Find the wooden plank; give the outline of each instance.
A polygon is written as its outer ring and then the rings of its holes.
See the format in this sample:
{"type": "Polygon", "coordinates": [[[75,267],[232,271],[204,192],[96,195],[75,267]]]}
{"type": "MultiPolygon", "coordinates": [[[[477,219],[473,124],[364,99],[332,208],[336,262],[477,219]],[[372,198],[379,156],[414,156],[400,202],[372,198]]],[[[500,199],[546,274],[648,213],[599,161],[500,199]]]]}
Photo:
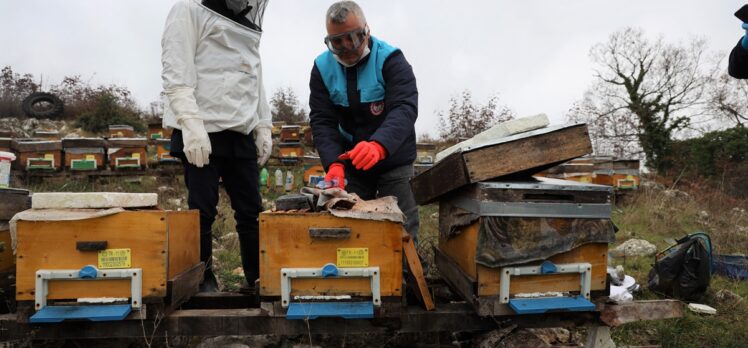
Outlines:
{"type": "Polygon", "coordinates": [[[175,309],[199,291],[199,286],[203,279],[205,268],[204,263],[200,262],[195,266],[172,278],[167,283],[167,291],[168,297],[167,302],[172,309],[175,309]]]}
{"type": "Polygon", "coordinates": [[[184,272],[191,269],[200,263],[199,218],[199,210],[190,210],[188,211],[166,211],[168,242],[168,270],[167,279],[171,279],[184,272]]]}
{"type": "MultiPolygon", "coordinates": [[[[380,291],[382,296],[402,296],[402,225],[394,222],[339,218],[335,217],[328,213],[278,213],[264,212],[260,216],[260,296],[280,296],[280,268],[298,268],[321,267],[328,263],[337,263],[337,248],[368,248],[369,266],[380,266],[380,291]],[[345,240],[331,239],[313,239],[309,233],[309,228],[349,228],[351,232],[350,238],[345,240]]],[[[357,296],[371,296],[370,280],[365,278],[353,278],[351,279],[297,279],[292,282],[292,295],[313,295],[346,294],[357,296]]]]}
{"type": "Polygon", "coordinates": [[[614,327],[628,323],[637,321],[656,320],[683,317],[684,313],[684,306],[683,302],[676,300],[652,300],[648,301],[635,301],[619,304],[603,304],[601,309],[600,320],[609,326],[614,327]]]}
{"type": "Polygon", "coordinates": [[[426,204],[432,201],[436,198],[444,194],[467,184],[470,180],[466,165],[460,152],[450,155],[441,161],[422,172],[416,176],[411,180],[411,187],[413,191],[416,202],[420,205],[426,204]]]}
{"type": "Polygon", "coordinates": [[[449,239],[443,238],[440,234],[439,245],[439,249],[447,256],[459,266],[461,270],[474,279],[478,279],[477,266],[475,260],[479,226],[481,225],[477,222],[463,228],[459,234],[449,239]]]}
{"type": "Polygon", "coordinates": [[[62,151],[62,144],[60,140],[53,140],[37,139],[29,138],[27,139],[14,139],[11,144],[11,146],[15,151],[20,152],[47,152],[62,151]]]}
{"type": "Polygon", "coordinates": [[[469,303],[474,304],[476,297],[476,281],[464,272],[456,262],[438,248],[434,248],[434,259],[439,273],[444,281],[462,298],[469,303]]]}
{"type": "Polygon", "coordinates": [[[429,291],[423,272],[420,259],[418,256],[414,243],[410,235],[404,232],[403,239],[403,247],[409,270],[409,275],[415,279],[415,291],[416,295],[423,304],[426,310],[432,311],[435,307],[429,291]]]}
{"type": "Polygon", "coordinates": [[[455,153],[436,164],[430,169],[415,177],[411,183],[417,203],[424,204],[432,201],[440,196],[464,185],[514,174],[531,175],[555,165],[592,152],[587,126],[582,124],[543,129],[509,137],[502,142],[472,150],[455,153]]]}
{"type": "Polygon", "coordinates": [[[593,152],[586,125],[576,125],[540,136],[518,139],[518,140],[465,153],[464,157],[470,177],[471,183],[478,182],[535,168],[555,162],[564,161],[593,152]]]}
{"type": "MultiPolygon", "coordinates": [[[[76,241],[107,240],[109,249],[131,248],[132,268],[143,268],[143,297],[165,297],[166,291],[167,241],[165,215],[164,211],[142,211],[127,211],[105,217],[73,221],[19,221],[17,225],[17,287],[16,298],[20,301],[34,299],[35,280],[35,272],[40,269],[79,269],[86,265],[98,265],[97,252],[80,252],[76,250],[76,241]]],[[[130,282],[126,280],[97,280],[94,287],[90,281],[50,281],[48,299],[69,299],[83,297],[130,297],[130,282]]]]}
{"type": "MultiPolygon", "coordinates": [[[[608,245],[603,243],[590,243],[578,247],[568,252],[552,256],[549,260],[555,263],[570,263],[587,262],[592,265],[592,277],[591,290],[600,290],[606,287],[608,245]]],[[[510,294],[523,293],[579,291],[580,287],[580,276],[576,274],[560,274],[556,275],[528,276],[511,277],[510,294]]],[[[500,269],[489,268],[482,265],[477,265],[478,277],[478,296],[498,296],[500,292],[500,269]]],[[[542,262],[534,262],[516,266],[538,265],[542,262]]]]}

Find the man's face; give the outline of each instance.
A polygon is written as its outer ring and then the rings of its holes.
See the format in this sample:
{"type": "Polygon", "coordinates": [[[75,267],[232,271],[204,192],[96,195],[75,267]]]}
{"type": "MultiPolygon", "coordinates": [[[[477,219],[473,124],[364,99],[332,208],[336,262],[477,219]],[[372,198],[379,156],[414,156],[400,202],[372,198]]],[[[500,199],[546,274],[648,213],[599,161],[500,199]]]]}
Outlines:
{"type": "Polygon", "coordinates": [[[349,13],[344,23],[333,23],[329,20],[326,27],[327,28],[328,38],[335,38],[333,44],[334,46],[338,47],[342,46],[346,50],[343,52],[336,55],[347,64],[355,64],[359,59],[368,43],[369,38],[368,34],[364,34],[362,42],[358,48],[354,50],[351,50],[355,47],[355,43],[349,35],[338,35],[359,31],[363,31],[365,25],[354,13],[349,13]]]}

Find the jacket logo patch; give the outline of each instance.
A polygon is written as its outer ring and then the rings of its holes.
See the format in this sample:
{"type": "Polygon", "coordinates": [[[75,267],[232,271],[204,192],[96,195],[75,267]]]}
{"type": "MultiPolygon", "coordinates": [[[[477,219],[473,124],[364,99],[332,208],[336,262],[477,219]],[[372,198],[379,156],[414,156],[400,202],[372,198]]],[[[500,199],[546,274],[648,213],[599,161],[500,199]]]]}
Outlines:
{"type": "Polygon", "coordinates": [[[383,113],[384,109],[384,102],[382,101],[377,101],[379,102],[374,102],[370,104],[370,111],[372,115],[377,116],[381,115],[383,113]]]}

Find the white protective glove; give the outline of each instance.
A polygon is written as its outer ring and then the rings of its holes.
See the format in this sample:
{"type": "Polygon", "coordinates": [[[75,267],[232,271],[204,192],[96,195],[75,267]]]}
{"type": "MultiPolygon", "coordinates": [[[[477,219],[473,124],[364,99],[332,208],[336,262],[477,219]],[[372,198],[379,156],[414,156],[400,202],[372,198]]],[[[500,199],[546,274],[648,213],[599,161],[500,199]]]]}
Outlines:
{"type": "Polygon", "coordinates": [[[254,129],[255,142],[257,149],[257,162],[259,166],[263,166],[269,158],[272,150],[272,141],[271,128],[265,127],[258,127],[254,129]]]}
{"type": "Polygon", "coordinates": [[[184,148],[183,150],[186,156],[188,162],[200,168],[209,163],[209,156],[212,150],[209,136],[205,128],[202,120],[198,118],[184,118],[179,120],[183,137],[184,148]]]}

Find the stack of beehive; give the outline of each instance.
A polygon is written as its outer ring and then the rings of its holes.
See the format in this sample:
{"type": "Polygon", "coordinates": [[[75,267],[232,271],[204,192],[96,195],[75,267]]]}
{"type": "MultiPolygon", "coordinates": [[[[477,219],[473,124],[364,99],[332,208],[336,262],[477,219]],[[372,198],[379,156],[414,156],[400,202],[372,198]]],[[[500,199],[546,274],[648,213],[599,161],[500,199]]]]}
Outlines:
{"type": "Polygon", "coordinates": [[[535,179],[532,175],[546,169],[592,152],[588,131],[585,124],[549,126],[545,114],[501,124],[437,155],[437,163],[411,181],[418,204],[439,202],[439,246],[435,253],[435,260],[440,273],[456,292],[474,305],[480,315],[503,315],[520,313],[509,301],[531,293],[575,293],[589,300],[591,292],[605,290],[606,284],[608,243],[614,241],[613,227],[610,218],[612,187],[552,179],[535,179]],[[526,276],[510,277],[520,266],[536,267],[542,264],[551,269],[545,277],[526,276]],[[568,267],[589,264],[589,268],[574,274],[560,272],[568,267]],[[589,275],[586,292],[580,286],[580,274],[583,281],[589,275]]]}

